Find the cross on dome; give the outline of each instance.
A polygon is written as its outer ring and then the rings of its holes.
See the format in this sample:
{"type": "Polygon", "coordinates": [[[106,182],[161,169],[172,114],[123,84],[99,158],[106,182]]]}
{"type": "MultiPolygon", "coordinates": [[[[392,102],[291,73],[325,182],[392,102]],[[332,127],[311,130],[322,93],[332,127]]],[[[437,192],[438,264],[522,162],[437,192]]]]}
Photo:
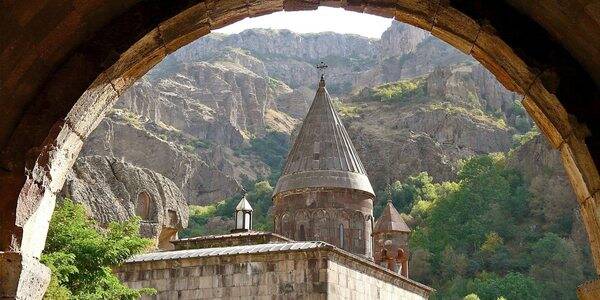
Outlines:
{"type": "Polygon", "coordinates": [[[316,67],[319,71],[320,73],[320,77],[323,78],[325,73],[325,69],[329,68],[328,67],[322,60],[320,63],[316,65],[316,67]]]}

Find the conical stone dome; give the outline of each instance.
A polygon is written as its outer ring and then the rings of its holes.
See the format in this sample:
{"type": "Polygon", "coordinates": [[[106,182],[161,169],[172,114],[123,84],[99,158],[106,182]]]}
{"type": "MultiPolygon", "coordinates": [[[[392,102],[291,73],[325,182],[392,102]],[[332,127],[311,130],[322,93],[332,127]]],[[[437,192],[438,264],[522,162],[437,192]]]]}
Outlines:
{"type": "Polygon", "coordinates": [[[333,106],[330,96],[325,87],[325,80],[321,78],[314,100],[305,118],[297,138],[288,156],[284,169],[275,189],[274,194],[289,192],[310,188],[344,188],[362,191],[374,196],[373,190],[362,163],[354,147],[342,122],[333,106]]]}

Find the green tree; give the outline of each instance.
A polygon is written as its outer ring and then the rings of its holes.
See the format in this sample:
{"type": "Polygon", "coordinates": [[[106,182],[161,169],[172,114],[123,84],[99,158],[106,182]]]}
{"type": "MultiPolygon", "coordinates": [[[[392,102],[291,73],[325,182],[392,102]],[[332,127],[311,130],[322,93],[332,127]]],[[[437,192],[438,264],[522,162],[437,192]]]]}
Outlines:
{"type": "Polygon", "coordinates": [[[269,177],[270,184],[275,184],[281,174],[281,170],[283,167],[284,160],[290,148],[289,137],[286,133],[272,131],[266,133],[264,137],[253,138],[250,142],[250,147],[240,149],[236,150],[242,153],[240,154],[253,154],[258,156],[263,162],[269,166],[271,170],[271,174],[269,177]]]}
{"type": "Polygon", "coordinates": [[[575,289],[584,280],[581,255],[575,248],[571,241],[564,239],[553,233],[547,233],[532,246],[531,253],[531,259],[532,265],[530,269],[530,275],[541,283],[543,299],[576,299],[575,289]]]}
{"type": "Polygon", "coordinates": [[[151,294],[153,289],[131,289],[124,285],[119,280],[112,272],[111,267],[120,264],[128,258],[148,248],[152,242],[139,236],[139,217],[122,223],[111,222],[106,230],[99,229],[96,223],[87,217],[83,205],[75,203],[68,199],[64,199],[57,207],[52,217],[49,227],[45,251],[41,259],[52,271],[51,283],[45,297],[49,299],[133,299],[138,298],[143,294],[151,294]]]}
{"type": "Polygon", "coordinates": [[[436,201],[431,209],[427,223],[430,234],[428,238],[429,247],[431,252],[441,254],[442,250],[448,245],[452,246],[455,250],[471,254],[478,250],[485,241],[488,233],[495,232],[502,238],[513,235],[515,231],[510,225],[523,218],[528,210],[527,201],[527,195],[523,180],[512,171],[505,168],[505,163],[503,155],[487,155],[473,158],[465,162],[459,172],[459,188],[436,201]]]}
{"type": "MultiPolygon", "coordinates": [[[[501,277],[495,274],[485,273],[476,278],[473,283],[474,292],[483,300],[495,300],[502,297],[509,299],[518,299],[522,300],[535,299],[541,299],[540,291],[533,278],[519,273],[512,272],[503,277],[501,277]]],[[[562,298],[553,298],[557,300],[562,298]]],[[[545,299],[552,299],[550,298],[542,298],[545,299]]]]}
{"type": "Polygon", "coordinates": [[[208,232],[205,227],[209,220],[216,215],[217,209],[216,205],[200,206],[190,205],[189,210],[190,211],[188,224],[187,228],[180,232],[180,237],[184,238],[200,236],[210,234],[216,234],[213,232],[208,232]]]}
{"type": "Polygon", "coordinates": [[[480,299],[476,294],[470,293],[472,294],[467,295],[462,299],[464,300],[480,300],[480,299]]]}
{"type": "MultiPolygon", "coordinates": [[[[230,228],[221,228],[217,231],[209,229],[207,225],[211,219],[219,217],[231,221],[234,217],[235,208],[244,194],[238,194],[222,201],[216,204],[205,206],[192,206],[190,210],[190,218],[188,228],[183,231],[181,237],[192,237],[210,234],[226,234],[230,228]]],[[[272,198],[273,188],[269,181],[265,180],[246,184],[246,197],[253,208],[253,230],[267,231],[272,230],[272,217],[269,210],[272,206],[272,198]]]]}
{"type": "MultiPolygon", "coordinates": [[[[414,204],[421,201],[431,202],[438,198],[438,194],[439,184],[433,183],[433,178],[426,172],[422,172],[413,176],[409,176],[404,183],[397,181],[388,186],[385,190],[378,193],[378,197],[379,201],[374,209],[374,214],[377,218],[381,213],[389,195],[391,194],[392,202],[398,211],[404,213],[409,213],[413,207],[414,204]]],[[[424,202],[422,205],[426,205],[424,202]]]]}

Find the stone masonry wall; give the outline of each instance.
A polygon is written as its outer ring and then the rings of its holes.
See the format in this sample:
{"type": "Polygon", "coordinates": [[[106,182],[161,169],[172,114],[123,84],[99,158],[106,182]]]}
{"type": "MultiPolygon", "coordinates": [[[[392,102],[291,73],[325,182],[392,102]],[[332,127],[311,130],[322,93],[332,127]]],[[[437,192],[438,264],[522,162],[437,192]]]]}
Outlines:
{"type": "Polygon", "coordinates": [[[224,298],[229,299],[253,297],[257,299],[273,299],[274,297],[286,299],[336,299],[340,298],[355,299],[427,299],[429,289],[372,265],[365,260],[357,260],[346,254],[337,254],[333,251],[321,249],[301,251],[288,251],[208,257],[129,263],[116,269],[117,276],[131,288],[153,287],[159,292],[153,296],[146,296],[141,299],[207,299],[224,298]]]}
{"type": "Polygon", "coordinates": [[[371,237],[373,222],[372,212],[373,200],[365,193],[350,189],[334,188],[321,188],[315,189],[311,188],[304,191],[287,194],[281,193],[275,196],[273,212],[274,218],[274,232],[281,235],[297,241],[308,241],[317,240],[326,242],[355,254],[368,258],[372,258],[371,237]]]}
{"type": "Polygon", "coordinates": [[[327,281],[328,293],[328,299],[401,299],[406,300],[427,299],[427,296],[422,295],[404,289],[399,286],[377,278],[367,273],[363,273],[348,266],[334,261],[329,261],[327,281]]]}
{"type": "Polygon", "coordinates": [[[260,299],[271,299],[278,296],[293,299],[301,296],[305,299],[326,299],[327,287],[325,277],[327,273],[325,260],[320,259],[319,255],[308,257],[299,252],[272,253],[209,257],[148,262],[124,265],[117,270],[119,278],[132,288],[153,287],[159,292],[154,296],[146,296],[141,299],[203,299],[253,297],[260,299]]]}

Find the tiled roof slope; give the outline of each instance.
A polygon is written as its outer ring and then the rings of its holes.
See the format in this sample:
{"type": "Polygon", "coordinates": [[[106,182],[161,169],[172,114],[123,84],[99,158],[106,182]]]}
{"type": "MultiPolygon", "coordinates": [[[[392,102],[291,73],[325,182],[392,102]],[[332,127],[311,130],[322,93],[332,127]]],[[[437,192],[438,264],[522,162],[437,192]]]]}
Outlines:
{"type": "Polygon", "coordinates": [[[382,214],[375,224],[373,232],[374,234],[378,233],[387,232],[412,232],[392,203],[388,202],[382,213],[382,214]]]}
{"type": "Polygon", "coordinates": [[[157,252],[138,255],[127,260],[126,263],[141,262],[165,260],[175,259],[194,258],[218,256],[242,254],[263,253],[286,251],[298,251],[311,249],[333,247],[325,242],[315,241],[311,241],[309,242],[291,242],[270,244],[244,245],[228,247],[207,248],[157,252]]]}
{"type": "Polygon", "coordinates": [[[325,80],[321,78],[314,100],[304,120],[298,136],[289,154],[284,168],[275,190],[275,194],[283,192],[309,188],[345,188],[359,190],[374,195],[373,190],[361,161],[343,124],[334,107],[329,94],[325,87],[325,80]]]}

